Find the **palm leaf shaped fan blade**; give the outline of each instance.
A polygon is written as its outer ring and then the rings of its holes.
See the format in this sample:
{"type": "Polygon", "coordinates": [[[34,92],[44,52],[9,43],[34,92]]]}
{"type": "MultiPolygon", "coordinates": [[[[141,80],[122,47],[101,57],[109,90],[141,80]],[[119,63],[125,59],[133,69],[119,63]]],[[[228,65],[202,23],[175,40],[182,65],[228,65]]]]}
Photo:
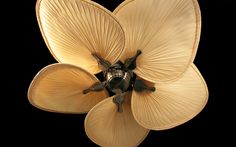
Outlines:
{"type": "Polygon", "coordinates": [[[150,130],[162,130],[175,127],[188,121],[201,112],[208,100],[208,91],[207,86],[197,67],[193,63],[199,42],[201,25],[200,9],[196,0],[126,0],[112,12],[95,2],[87,0],[38,0],[36,6],[36,12],[39,26],[46,45],[51,53],[59,63],[48,65],[40,71],[31,82],[28,92],[29,102],[36,107],[46,111],[62,113],[87,113],[84,125],[87,136],[95,143],[101,146],[120,147],[138,146],[145,138],[150,130]],[[104,76],[101,81],[94,75],[100,73],[104,76]]]}
{"type": "Polygon", "coordinates": [[[134,71],[136,74],[148,81],[155,83],[159,83],[170,82],[175,80],[184,73],[191,63],[192,63],[196,53],[200,36],[200,29],[201,23],[199,7],[196,0],[148,0],[144,2],[141,0],[135,0],[133,1],[128,1],[116,8],[114,12],[117,17],[125,29],[126,47],[122,60],[124,60],[132,56],[136,52],[137,48],[142,51],[142,55],[137,60],[137,67],[134,71]]]}
{"type": "Polygon", "coordinates": [[[118,61],[123,51],[124,47],[124,32],[116,18],[111,16],[110,12],[95,3],[90,3],[85,1],[75,0],[71,0],[67,1],[63,0],[37,0],[36,12],[40,28],[45,41],[50,51],[57,60],[62,63],[67,63],[79,66],[94,74],[102,70],[98,66],[96,61],[90,53],[95,53],[104,59],[108,61],[113,64],[118,61]]]}
{"type": "Polygon", "coordinates": [[[100,81],[96,77],[84,70],[80,68],[73,65],[61,64],[53,64],[48,66],[41,70],[33,80],[30,86],[28,95],[30,103],[35,106],[44,110],[56,112],[67,113],[83,113],[87,112],[94,106],[99,102],[109,96],[106,90],[94,93],[83,94],[83,90],[89,87],[93,84],[100,81]]]}
{"type": "Polygon", "coordinates": [[[123,147],[137,145],[148,135],[149,131],[149,130],[142,127],[136,122],[132,114],[132,112],[130,108],[130,102],[131,94],[130,92],[125,95],[125,101],[123,105],[123,109],[124,109],[122,114],[117,112],[116,104],[115,106],[113,103],[113,97],[108,98],[105,100],[99,103],[88,113],[85,121],[85,125],[86,133],[90,139],[94,141],[97,144],[101,146],[121,146],[123,147]]]}

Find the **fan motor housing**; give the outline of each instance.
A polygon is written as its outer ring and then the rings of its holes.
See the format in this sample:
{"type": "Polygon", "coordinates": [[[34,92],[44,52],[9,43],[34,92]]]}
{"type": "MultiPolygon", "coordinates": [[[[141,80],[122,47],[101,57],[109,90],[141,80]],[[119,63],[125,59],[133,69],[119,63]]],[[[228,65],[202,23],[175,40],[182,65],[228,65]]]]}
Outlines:
{"type": "Polygon", "coordinates": [[[122,69],[122,65],[121,65],[118,63],[116,63],[105,72],[105,77],[107,81],[108,87],[111,91],[115,93],[124,92],[127,90],[130,84],[131,78],[131,76],[129,72],[125,71],[122,69]]]}

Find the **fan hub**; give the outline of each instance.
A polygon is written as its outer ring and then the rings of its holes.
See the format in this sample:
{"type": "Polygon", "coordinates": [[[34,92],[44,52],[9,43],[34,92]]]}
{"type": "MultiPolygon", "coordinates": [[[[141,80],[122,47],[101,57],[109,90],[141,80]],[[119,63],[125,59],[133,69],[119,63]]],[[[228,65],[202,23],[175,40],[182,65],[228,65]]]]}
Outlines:
{"type": "Polygon", "coordinates": [[[83,91],[84,95],[92,91],[101,91],[105,89],[106,87],[112,92],[116,94],[113,98],[113,102],[117,105],[118,109],[117,110],[118,112],[122,112],[122,105],[124,102],[124,96],[126,93],[126,91],[133,90],[133,89],[138,92],[143,92],[141,91],[147,90],[153,92],[155,91],[155,87],[150,87],[144,83],[141,79],[137,78],[133,71],[136,67],[136,60],[138,56],[142,53],[141,50],[137,50],[137,52],[134,57],[128,58],[123,63],[120,61],[113,65],[108,61],[102,58],[95,53],[92,54],[95,59],[97,60],[98,64],[101,68],[103,71],[104,76],[106,81],[94,83],[92,86],[84,90],[83,91]]]}

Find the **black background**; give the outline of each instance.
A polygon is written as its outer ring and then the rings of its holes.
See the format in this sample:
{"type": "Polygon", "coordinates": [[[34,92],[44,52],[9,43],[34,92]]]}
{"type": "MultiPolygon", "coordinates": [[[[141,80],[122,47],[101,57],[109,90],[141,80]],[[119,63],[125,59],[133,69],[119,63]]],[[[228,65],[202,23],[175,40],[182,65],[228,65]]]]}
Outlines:
{"type": "MultiPolygon", "coordinates": [[[[84,121],[85,115],[79,115],[59,114],[42,111],[30,105],[27,99],[27,90],[30,83],[33,78],[39,70],[48,65],[56,62],[48,50],[41,35],[36,19],[35,8],[36,0],[29,0],[25,1],[18,1],[7,4],[2,4],[3,7],[1,21],[2,50],[1,57],[2,69],[1,104],[2,115],[1,120],[1,134],[4,135],[0,139],[9,145],[15,143],[19,145],[38,145],[45,146],[49,145],[80,146],[96,146],[93,142],[88,139],[84,131],[84,121]]],[[[197,146],[208,144],[222,143],[225,145],[233,142],[233,135],[230,133],[235,133],[233,120],[235,116],[234,111],[233,101],[236,97],[233,88],[235,87],[234,80],[234,55],[232,51],[235,50],[234,40],[235,38],[233,18],[236,18],[234,15],[233,1],[228,0],[222,1],[199,0],[199,4],[202,12],[202,27],[201,38],[197,55],[194,63],[197,65],[208,85],[210,97],[207,105],[199,115],[185,124],[169,130],[161,131],[151,131],[147,138],[142,142],[140,146],[163,146],[172,145],[197,146]]],[[[95,0],[110,9],[114,9],[117,4],[122,1],[116,0],[95,0]]]]}

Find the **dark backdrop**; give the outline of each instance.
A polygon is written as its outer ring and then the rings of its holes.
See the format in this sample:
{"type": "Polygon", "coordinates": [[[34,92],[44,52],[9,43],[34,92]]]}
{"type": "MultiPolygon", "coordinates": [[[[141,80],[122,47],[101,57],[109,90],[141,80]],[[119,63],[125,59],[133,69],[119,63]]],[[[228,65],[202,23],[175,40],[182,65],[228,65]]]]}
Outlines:
{"type": "MultiPolygon", "coordinates": [[[[27,90],[30,83],[33,78],[39,70],[48,65],[56,62],[48,50],[41,35],[37,22],[35,12],[35,8],[36,0],[29,0],[25,1],[17,1],[2,5],[4,9],[2,13],[2,41],[1,65],[2,69],[1,73],[3,74],[1,81],[1,108],[2,112],[1,123],[1,133],[4,135],[0,139],[7,142],[8,145],[14,143],[33,146],[38,145],[44,146],[66,144],[63,146],[96,146],[93,142],[88,139],[84,131],[84,121],[85,115],[75,115],[51,113],[40,110],[30,105],[27,99],[27,90]]],[[[234,104],[232,100],[236,98],[234,90],[230,90],[235,87],[234,80],[234,54],[230,51],[235,50],[234,40],[235,36],[234,32],[233,15],[233,2],[229,0],[224,1],[220,0],[211,1],[207,0],[199,0],[202,16],[202,29],[201,38],[197,55],[194,63],[197,65],[208,85],[210,95],[208,103],[202,112],[196,117],[185,124],[169,130],[161,131],[151,131],[147,138],[142,142],[140,146],[161,146],[174,145],[178,146],[182,145],[187,146],[221,143],[227,144],[231,142],[233,136],[229,134],[234,132],[234,123],[233,119],[236,115],[234,113],[234,104]],[[230,82],[233,86],[228,86],[230,82]]],[[[95,0],[110,9],[114,9],[117,4],[122,1],[116,0],[95,0]]]]}

